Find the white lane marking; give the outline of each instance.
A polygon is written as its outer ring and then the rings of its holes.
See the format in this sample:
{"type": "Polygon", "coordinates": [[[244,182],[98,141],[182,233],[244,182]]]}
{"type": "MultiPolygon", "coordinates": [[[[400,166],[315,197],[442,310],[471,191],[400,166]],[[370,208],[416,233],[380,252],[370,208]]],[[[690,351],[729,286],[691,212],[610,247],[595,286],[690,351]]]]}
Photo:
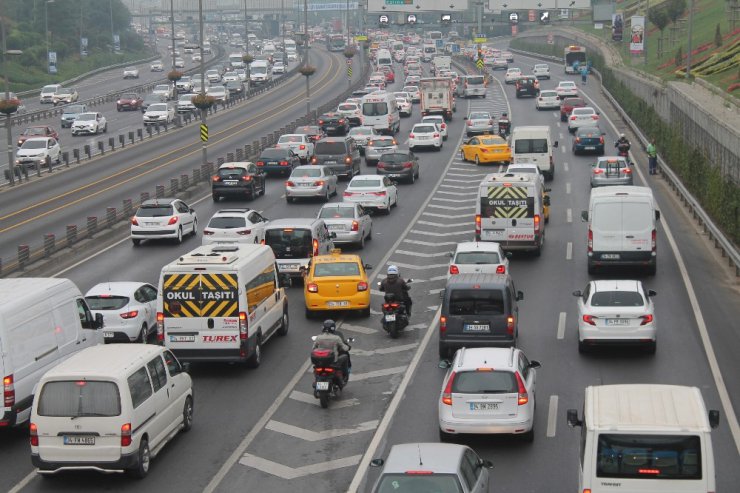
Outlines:
{"type": "Polygon", "coordinates": [[[427,216],[450,219],[455,219],[470,218],[471,214],[470,213],[466,214],[440,214],[428,212],[424,212],[422,215],[427,216]]]}
{"type": "Polygon", "coordinates": [[[440,264],[430,264],[418,266],[419,265],[407,264],[403,263],[394,261],[390,259],[386,264],[392,264],[404,268],[415,270],[423,270],[437,268],[443,268],[441,267],[447,268],[449,264],[448,263],[440,264]]]}
{"type": "Polygon", "coordinates": [[[267,424],[265,428],[266,429],[306,441],[314,442],[368,431],[376,429],[379,422],[378,420],[369,421],[358,424],[355,428],[343,429],[332,429],[319,432],[302,428],[275,420],[270,420],[267,424]]]}
{"type": "Polygon", "coordinates": [[[566,326],[566,319],[567,315],[566,312],[560,312],[559,315],[557,329],[557,339],[560,340],[564,339],[566,326]]]}
{"type": "Polygon", "coordinates": [[[421,245],[428,246],[448,246],[457,245],[457,242],[428,242],[417,240],[408,239],[404,239],[403,242],[406,243],[421,245]]]}
{"type": "Polygon", "coordinates": [[[445,274],[446,275],[435,276],[430,278],[429,281],[432,281],[447,280],[447,275],[445,274]]]}
{"type": "Polygon", "coordinates": [[[563,167],[564,171],[568,172],[569,170],[569,164],[567,162],[563,162],[563,167]]]}
{"type": "Polygon", "coordinates": [[[481,180],[477,179],[471,180],[451,179],[447,178],[443,181],[446,183],[448,182],[455,183],[470,183],[479,184],[481,180]]]}
{"type": "Polygon", "coordinates": [[[549,438],[555,437],[556,433],[557,425],[558,395],[551,395],[549,401],[548,416],[547,425],[547,429],[546,436],[549,438]]]}
{"type": "Polygon", "coordinates": [[[238,461],[241,464],[287,480],[293,480],[304,476],[331,471],[336,469],[354,466],[359,463],[362,457],[361,455],[357,455],[294,468],[250,454],[246,454],[238,461]]]}
{"type": "Polygon", "coordinates": [[[437,289],[433,289],[428,291],[428,294],[431,295],[437,295],[443,291],[444,291],[445,288],[439,288],[437,289]]]}
{"type": "Polygon", "coordinates": [[[432,253],[425,253],[415,252],[402,250],[398,250],[394,253],[405,255],[409,255],[426,258],[437,257],[450,256],[448,251],[432,253]]]}
{"type": "Polygon", "coordinates": [[[428,208],[438,208],[442,209],[455,211],[466,210],[475,210],[475,205],[459,207],[455,207],[444,205],[429,204],[428,208]]]}
{"type": "MultiPolygon", "coordinates": [[[[418,346],[418,342],[404,345],[393,346],[371,350],[366,350],[358,349],[353,347],[351,354],[353,355],[366,356],[370,356],[378,354],[391,354],[395,353],[402,352],[414,349],[418,346]]],[[[409,325],[407,328],[411,328],[409,325]]]]}
{"type": "MultiPolygon", "coordinates": [[[[305,403],[315,405],[317,401],[316,397],[310,394],[294,390],[289,397],[294,400],[305,403]]],[[[331,405],[333,409],[349,407],[355,406],[360,404],[359,399],[353,398],[349,399],[345,399],[336,401],[332,401],[331,405]]]]}
{"type": "MultiPolygon", "coordinates": [[[[369,335],[378,332],[374,329],[362,326],[349,324],[345,323],[342,323],[341,328],[343,330],[347,330],[353,332],[369,335]]],[[[383,294],[382,292],[378,292],[379,296],[383,294]]]]}
{"type": "Polygon", "coordinates": [[[384,295],[384,293],[380,291],[375,289],[371,289],[371,295],[382,296],[384,295]]]}
{"type": "Polygon", "coordinates": [[[7,492],[10,493],[18,493],[29,484],[31,480],[35,478],[37,474],[37,470],[35,467],[31,472],[18,483],[14,487],[7,492]]]}
{"type": "MultiPolygon", "coordinates": [[[[418,220],[416,224],[445,228],[452,226],[449,224],[441,223],[428,221],[418,220]]],[[[468,223],[457,223],[453,226],[465,226],[474,227],[475,222],[470,222],[468,223]]],[[[463,217],[470,217],[468,214],[463,217]]]]}
{"type": "MultiPolygon", "coordinates": [[[[437,190],[436,194],[452,195],[453,196],[458,197],[458,199],[456,200],[451,200],[454,202],[462,202],[464,201],[463,197],[465,197],[469,195],[469,194],[464,193],[457,191],[453,191],[437,190]]],[[[441,200],[443,199],[438,199],[441,200]]]]}
{"type": "MultiPolygon", "coordinates": [[[[431,201],[438,202],[450,202],[459,203],[472,202],[476,202],[476,200],[462,197],[458,199],[450,199],[438,197],[434,197],[431,201]]],[[[451,193],[449,192],[444,192],[447,193],[451,193]]],[[[460,194],[456,194],[454,195],[458,195],[460,194]]]]}
{"type": "Polygon", "coordinates": [[[455,176],[458,177],[478,177],[482,178],[486,176],[488,174],[486,173],[447,173],[447,177],[455,176]]]}
{"type": "Polygon", "coordinates": [[[566,260],[572,260],[573,247],[573,243],[572,242],[568,242],[566,248],[566,260]]]}
{"type": "Polygon", "coordinates": [[[461,231],[447,232],[443,233],[436,231],[411,230],[410,233],[418,234],[436,237],[444,236],[473,235],[473,231],[469,229],[464,230],[466,231],[461,231]]]}
{"type": "Polygon", "coordinates": [[[567,152],[565,146],[561,147],[561,153],[565,154],[567,152]]]}
{"type": "Polygon", "coordinates": [[[470,190],[474,188],[478,188],[480,181],[476,180],[472,186],[467,186],[449,185],[444,183],[439,186],[442,187],[461,190],[470,190]]]}
{"type": "Polygon", "coordinates": [[[566,211],[566,219],[567,223],[572,223],[572,209],[570,208],[569,207],[566,211]]]}
{"type": "Polygon", "coordinates": [[[387,376],[405,372],[408,366],[400,366],[396,367],[386,368],[378,370],[362,373],[351,373],[351,381],[359,381],[374,378],[387,376]]]}
{"type": "Polygon", "coordinates": [[[571,192],[571,186],[570,182],[567,182],[566,185],[566,194],[570,194],[571,192]]]}

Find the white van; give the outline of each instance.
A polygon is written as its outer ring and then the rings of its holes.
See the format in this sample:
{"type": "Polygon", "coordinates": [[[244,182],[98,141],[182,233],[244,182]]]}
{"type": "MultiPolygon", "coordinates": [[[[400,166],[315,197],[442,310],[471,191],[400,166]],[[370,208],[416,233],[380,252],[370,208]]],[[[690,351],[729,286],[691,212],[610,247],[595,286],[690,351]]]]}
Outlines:
{"type": "Polygon", "coordinates": [[[249,65],[250,71],[250,82],[255,85],[270,82],[272,79],[272,72],[269,66],[269,62],[264,60],[255,60],[249,65]]]}
{"type": "Polygon", "coordinates": [[[588,258],[588,274],[594,274],[598,267],[621,266],[631,266],[644,267],[649,275],[655,275],[657,268],[657,237],[656,222],[661,218],[651,189],[647,187],[631,186],[613,186],[592,189],[588,210],[581,213],[582,220],[589,223],[587,252],[588,258]]]}
{"type": "Polygon", "coordinates": [[[424,43],[422,50],[422,61],[426,62],[430,62],[437,53],[436,45],[432,43],[428,44],[424,43]]]}
{"type": "Polygon", "coordinates": [[[536,175],[523,173],[494,173],[486,176],[479,185],[479,199],[476,205],[475,228],[475,241],[490,241],[497,242],[503,250],[509,251],[516,250],[532,251],[539,257],[545,240],[545,227],[544,204],[549,205],[550,198],[543,192],[541,180],[536,175]]]}
{"type": "Polygon", "coordinates": [[[245,64],[242,57],[243,55],[240,53],[234,53],[230,55],[229,56],[229,65],[230,65],[232,69],[240,68],[244,68],[245,64]]]}
{"type": "Polygon", "coordinates": [[[289,327],[287,295],[279,278],[273,253],[268,246],[254,244],[230,244],[201,246],[164,266],[160,276],[157,304],[157,334],[159,342],[169,349],[182,361],[213,361],[242,362],[255,369],[261,362],[261,346],[274,335],[286,335],[289,327]]]}
{"type": "Polygon", "coordinates": [[[580,426],[581,430],[578,476],[578,492],[605,493],[624,492],[706,493],[715,491],[715,470],[711,432],[719,423],[719,410],[707,411],[699,389],[694,387],[672,385],[633,384],[593,386],[586,388],[582,420],[578,418],[577,409],[567,410],[567,422],[571,427],[580,426]]]}
{"type": "Polygon", "coordinates": [[[376,131],[390,135],[394,135],[400,131],[400,114],[398,108],[397,102],[393,93],[383,92],[377,92],[363,96],[361,101],[362,119],[362,126],[374,128],[376,131]]]}
{"type": "Polygon", "coordinates": [[[85,348],[104,343],[102,314],[94,317],[77,286],[71,280],[56,278],[0,278],[0,376],[2,376],[4,400],[0,412],[0,428],[14,426],[25,422],[29,419],[35,388],[44,373],[62,361],[85,348]]]}
{"type": "Polygon", "coordinates": [[[308,264],[313,256],[330,254],[334,248],[333,238],[336,238],[336,233],[330,233],[323,219],[301,218],[284,218],[271,221],[265,228],[264,243],[271,247],[277,260],[277,265],[280,273],[289,275],[293,277],[302,277],[304,272],[308,270],[308,264]]]}
{"type": "Polygon", "coordinates": [[[392,67],[393,61],[392,56],[390,51],[386,49],[378,50],[376,57],[376,63],[378,67],[386,65],[392,67]]]}
{"type": "Polygon", "coordinates": [[[46,373],[39,384],[38,397],[34,403],[30,427],[31,457],[40,474],[52,474],[66,470],[89,470],[103,472],[125,472],[142,479],[149,471],[150,462],[180,430],[187,431],[191,429],[193,416],[193,394],[191,378],[170,351],[158,345],[109,344],[85,349],[46,373]]]}
{"type": "Polygon", "coordinates": [[[533,163],[537,165],[547,180],[553,180],[555,169],[553,157],[553,148],[558,148],[558,141],[552,141],[550,130],[550,126],[516,126],[512,131],[510,144],[512,151],[512,159],[514,163],[533,163]]]}

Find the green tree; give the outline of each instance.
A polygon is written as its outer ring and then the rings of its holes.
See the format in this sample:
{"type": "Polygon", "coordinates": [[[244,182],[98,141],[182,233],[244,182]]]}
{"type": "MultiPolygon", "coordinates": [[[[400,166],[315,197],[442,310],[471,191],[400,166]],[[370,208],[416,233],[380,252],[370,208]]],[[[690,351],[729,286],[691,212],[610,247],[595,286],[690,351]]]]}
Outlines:
{"type": "Polygon", "coordinates": [[[676,67],[678,67],[682,66],[683,62],[683,51],[682,46],[679,46],[675,56],[674,63],[676,67]]]}
{"type": "Polygon", "coordinates": [[[653,25],[659,29],[660,35],[659,46],[662,46],[663,38],[664,31],[667,26],[669,22],[669,17],[664,7],[661,5],[659,6],[653,7],[648,10],[648,19],[653,25]]]}
{"type": "Polygon", "coordinates": [[[667,15],[671,22],[675,25],[680,17],[683,15],[687,7],[686,0],[670,0],[665,4],[665,11],[667,15]]]}

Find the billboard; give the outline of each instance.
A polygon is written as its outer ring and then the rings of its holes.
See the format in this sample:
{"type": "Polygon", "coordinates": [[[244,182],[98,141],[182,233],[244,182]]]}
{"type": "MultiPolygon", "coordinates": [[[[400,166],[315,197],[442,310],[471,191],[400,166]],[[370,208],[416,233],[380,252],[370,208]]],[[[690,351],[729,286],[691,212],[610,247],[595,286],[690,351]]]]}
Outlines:
{"type": "Polygon", "coordinates": [[[631,54],[641,54],[644,49],[645,16],[632,16],[630,22],[631,27],[630,30],[630,41],[629,48],[631,54]]]}
{"type": "Polygon", "coordinates": [[[57,53],[52,51],[48,52],[48,70],[50,74],[56,74],[57,72],[57,53]]]}
{"type": "Polygon", "coordinates": [[[513,10],[511,9],[522,10],[534,9],[537,10],[557,10],[566,7],[572,9],[591,9],[591,0],[575,0],[571,1],[559,0],[488,0],[488,10],[492,11],[513,10]]]}
{"type": "Polygon", "coordinates": [[[617,41],[622,41],[623,37],[624,21],[624,16],[623,12],[619,11],[612,15],[612,40],[617,41]]]}
{"type": "Polygon", "coordinates": [[[451,11],[463,11],[468,10],[468,0],[368,0],[368,4],[367,11],[371,13],[394,12],[405,12],[414,13],[436,11],[450,12],[451,11]]]}

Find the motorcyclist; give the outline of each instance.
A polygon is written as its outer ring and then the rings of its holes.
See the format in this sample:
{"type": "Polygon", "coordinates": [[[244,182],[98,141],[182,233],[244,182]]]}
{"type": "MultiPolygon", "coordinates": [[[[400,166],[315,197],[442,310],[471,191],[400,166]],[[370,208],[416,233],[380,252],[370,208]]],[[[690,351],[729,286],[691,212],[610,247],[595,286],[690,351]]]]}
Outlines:
{"type": "Polygon", "coordinates": [[[398,267],[394,265],[390,265],[387,270],[387,277],[381,282],[380,291],[393,294],[396,300],[403,301],[404,303],[407,316],[411,316],[411,308],[412,302],[408,293],[410,289],[410,287],[403,278],[400,277],[398,267]]]}
{"type": "Polygon", "coordinates": [[[335,320],[328,319],[323,322],[322,331],[314,340],[313,349],[335,349],[337,352],[337,357],[335,363],[341,369],[346,381],[351,369],[351,362],[349,354],[351,347],[341,331],[337,330],[335,320]]]}
{"type": "Polygon", "coordinates": [[[621,154],[627,156],[630,149],[631,145],[625,134],[621,133],[618,140],[615,142],[615,146],[621,154]]]}
{"type": "Polygon", "coordinates": [[[499,135],[504,136],[508,135],[510,130],[511,125],[511,121],[509,119],[507,112],[503,112],[497,123],[498,125],[498,131],[499,135]]]}

